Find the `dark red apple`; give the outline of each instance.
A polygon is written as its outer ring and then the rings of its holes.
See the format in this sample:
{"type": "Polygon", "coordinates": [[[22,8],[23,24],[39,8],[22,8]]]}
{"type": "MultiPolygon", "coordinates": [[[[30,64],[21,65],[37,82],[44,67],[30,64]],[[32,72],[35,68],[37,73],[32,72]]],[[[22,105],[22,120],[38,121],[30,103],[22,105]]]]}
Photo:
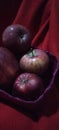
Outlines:
{"type": "Polygon", "coordinates": [[[40,49],[34,49],[32,50],[28,53],[21,57],[20,61],[19,62],[20,68],[25,71],[30,72],[42,74],[46,71],[49,65],[49,58],[47,54],[45,54],[47,53],[40,49]]]}
{"type": "Polygon", "coordinates": [[[14,56],[8,49],[1,47],[0,48],[0,88],[5,89],[10,89],[8,88],[9,86],[12,87],[10,86],[14,81],[17,76],[18,76],[19,72],[19,66],[17,61],[14,56]]]}
{"type": "Polygon", "coordinates": [[[42,79],[35,74],[31,73],[21,73],[23,74],[19,75],[14,84],[13,89],[13,95],[26,100],[34,100],[38,98],[38,96],[39,96],[43,93],[44,89],[44,85],[43,84],[42,79]]]}
{"type": "Polygon", "coordinates": [[[20,55],[22,55],[27,52],[30,48],[31,44],[31,39],[30,34],[28,29],[21,25],[17,24],[13,25],[11,25],[6,28],[3,32],[2,36],[3,46],[6,47],[12,51],[15,55],[20,57],[20,55]]]}

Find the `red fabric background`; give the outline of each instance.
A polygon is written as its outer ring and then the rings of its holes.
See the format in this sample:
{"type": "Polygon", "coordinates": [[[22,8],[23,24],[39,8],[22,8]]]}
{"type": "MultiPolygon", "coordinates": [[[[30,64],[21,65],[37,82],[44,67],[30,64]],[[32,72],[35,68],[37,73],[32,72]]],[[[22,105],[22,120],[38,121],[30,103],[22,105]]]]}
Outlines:
{"type": "MultiPolygon", "coordinates": [[[[43,50],[47,50],[51,52],[59,59],[59,1],[57,0],[16,0],[9,0],[11,1],[4,0],[6,1],[2,0],[0,2],[0,46],[2,43],[2,39],[1,41],[2,35],[2,33],[5,27],[6,27],[10,24],[21,24],[28,28],[31,34],[32,38],[32,45],[38,47],[42,48],[43,50]]],[[[54,95],[49,98],[49,101],[48,106],[50,106],[45,109],[48,111],[51,111],[52,108],[52,113],[48,116],[44,115],[44,114],[41,116],[37,122],[35,122],[31,119],[22,113],[21,113],[10,107],[2,103],[0,103],[0,130],[36,130],[59,130],[59,108],[58,106],[55,112],[54,109],[56,105],[59,106],[59,92],[57,88],[58,87],[59,79],[57,75],[57,79],[55,83],[54,82],[55,90],[54,95]],[[53,105],[53,107],[51,107],[52,103],[53,105]],[[51,109],[48,109],[49,108],[51,109]]]]}

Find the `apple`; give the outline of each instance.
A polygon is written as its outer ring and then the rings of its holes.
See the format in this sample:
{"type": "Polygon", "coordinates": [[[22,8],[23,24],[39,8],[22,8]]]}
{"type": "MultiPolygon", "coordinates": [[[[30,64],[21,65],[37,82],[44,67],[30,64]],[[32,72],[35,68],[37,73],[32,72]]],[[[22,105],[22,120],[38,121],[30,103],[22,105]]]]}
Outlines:
{"type": "Polygon", "coordinates": [[[17,97],[27,100],[34,100],[38,98],[43,92],[44,90],[44,86],[41,78],[36,75],[37,74],[29,73],[23,73],[19,75],[16,80],[13,86],[13,89],[12,94],[17,97]]]}
{"type": "Polygon", "coordinates": [[[49,58],[46,52],[40,49],[31,49],[31,51],[30,51],[26,54],[20,58],[19,64],[21,69],[24,71],[28,72],[35,73],[43,74],[47,69],[49,65],[49,58]]]}
{"type": "Polygon", "coordinates": [[[30,49],[31,43],[31,38],[29,30],[23,26],[18,24],[14,24],[16,25],[10,25],[7,27],[6,28],[3,32],[2,34],[2,38],[3,46],[11,50],[15,55],[16,56],[18,57],[19,55],[19,57],[24,54],[30,49]]]}
{"type": "Polygon", "coordinates": [[[8,90],[9,91],[15,79],[19,74],[19,67],[18,62],[12,53],[6,48],[0,47],[0,88],[6,90],[8,90]]]}

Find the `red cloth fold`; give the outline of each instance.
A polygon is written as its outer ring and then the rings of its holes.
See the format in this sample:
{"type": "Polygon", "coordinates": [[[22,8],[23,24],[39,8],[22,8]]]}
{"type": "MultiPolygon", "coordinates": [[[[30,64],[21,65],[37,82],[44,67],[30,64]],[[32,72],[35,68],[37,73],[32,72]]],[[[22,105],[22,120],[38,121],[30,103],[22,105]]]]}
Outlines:
{"type": "MultiPolygon", "coordinates": [[[[7,0],[4,2],[3,0],[1,1],[0,2],[0,45],[2,45],[2,33],[5,27],[6,27],[10,24],[17,24],[17,23],[22,25],[28,28],[31,34],[32,39],[32,43],[31,44],[36,47],[41,48],[44,50],[49,50],[47,51],[52,52],[53,56],[54,54],[59,61],[59,1],[57,0],[18,0],[20,1],[13,0],[7,1],[7,0]]],[[[54,107],[50,107],[52,110],[53,112],[48,116],[47,116],[43,114],[42,115],[37,122],[35,122],[31,119],[22,113],[21,113],[10,107],[2,103],[0,103],[0,130],[36,130],[59,130],[59,94],[59,90],[56,88],[59,87],[59,75],[58,73],[56,80],[54,84],[55,88],[55,91],[53,95],[49,98],[49,102],[48,101],[46,111],[49,111],[48,106],[50,102],[50,106],[51,105],[53,104],[58,106],[56,110],[57,111],[54,111],[54,107]]]]}

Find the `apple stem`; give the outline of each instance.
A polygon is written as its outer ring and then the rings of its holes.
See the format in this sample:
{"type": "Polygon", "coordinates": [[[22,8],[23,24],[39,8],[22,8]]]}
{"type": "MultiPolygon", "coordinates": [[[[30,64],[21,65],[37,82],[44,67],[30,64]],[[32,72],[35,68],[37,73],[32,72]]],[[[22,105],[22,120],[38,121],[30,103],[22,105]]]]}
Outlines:
{"type": "Polygon", "coordinates": [[[21,82],[25,83],[29,80],[27,79],[23,79],[23,81],[21,82]]]}
{"type": "Polygon", "coordinates": [[[32,47],[31,50],[29,54],[30,57],[34,57],[34,53],[32,47]]]}

